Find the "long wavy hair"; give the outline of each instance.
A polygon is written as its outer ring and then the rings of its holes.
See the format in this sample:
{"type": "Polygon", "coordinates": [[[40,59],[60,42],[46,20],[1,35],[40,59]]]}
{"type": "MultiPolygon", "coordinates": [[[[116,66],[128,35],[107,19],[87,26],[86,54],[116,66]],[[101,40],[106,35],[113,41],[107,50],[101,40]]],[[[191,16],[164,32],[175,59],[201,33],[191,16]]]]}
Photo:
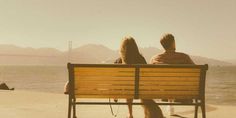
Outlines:
{"type": "Polygon", "coordinates": [[[120,54],[122,61],[123,64],[136,64],[138,63],[141,56],[140,52],[139,51],[138,47],[133,37],[127,36],[123,38],[120,48],[120,54]]]}

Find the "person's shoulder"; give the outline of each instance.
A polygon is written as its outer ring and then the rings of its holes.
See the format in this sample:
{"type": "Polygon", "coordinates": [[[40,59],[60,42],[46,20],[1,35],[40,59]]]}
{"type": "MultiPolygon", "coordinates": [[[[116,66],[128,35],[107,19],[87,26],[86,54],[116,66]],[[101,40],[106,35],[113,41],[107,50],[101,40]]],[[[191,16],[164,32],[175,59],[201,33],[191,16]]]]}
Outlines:
{"type": "Polygon", "coordinates": [[[158,58],[163,56],[164,55],[166,54],[164,53],[161,53],[157,54],[153,56],[152,55],[152,59],[158,58]]]}
{"type": "Polygon", "coordinates": [[[161,54],[157,54],[151,57],[150,62],[152,64],[160,63],[159,62],[159,60],[163,57],[164,53],[159,53],[161,54]]]}
{"type": "Polygon", "coordinates": [[[182,56],[187,57],[191,57],[187,54],[182,52],[175,52],[176,54],[182,56]]]}
{"type": "Polygon", "coordinates": [[[178,56],[182,58],[184,61],[185,59],[185,63],[188,64],[195,64],[189,55],[185,53],[179,52],[177,52],[178,56]]]}

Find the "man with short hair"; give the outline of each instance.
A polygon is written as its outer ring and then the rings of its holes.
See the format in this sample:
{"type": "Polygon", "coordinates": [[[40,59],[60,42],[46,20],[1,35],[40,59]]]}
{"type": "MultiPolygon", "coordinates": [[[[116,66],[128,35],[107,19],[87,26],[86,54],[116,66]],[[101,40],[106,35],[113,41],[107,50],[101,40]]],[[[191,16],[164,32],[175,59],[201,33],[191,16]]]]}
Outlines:
{"type": "Polygon", "coordinates": [[[186,54],[174,51],[176,50],[175,40],[173,35],[171,34],[166,34],[164,35],[163,36],[160,41],[161,44],[165,50],[165,52],[159,55],[155,55],[151,60],[151,64],[194,64],[194,63],[190,57],[186,54]]]}
{"type": "MultiPolygon", "coordinates": [[[[176,50],[175,39],[173,35],[171,34],[166,34],[161,38],[160,42],[163,47],[165,50],[165,52],[161,54],[153,56],[151,60],[151,64],[194,64],[194,63],[190,57],[189,55],[179,52],[174,51],[176,50]]],[[[182,100],[178,99],[173,101],[178,102],[191,103],[194,101],[187,99],[189,100],[180,99],[182,100]]],[[[177,115],[175,114],[174,113],[174,108],[172,107],[170,107],[170,114],[173,116],[177,115]]],[[[174,100],[168,100],[171,102],[174,100]]],[[[166,100],[161,100],[164,101],[168,101],[166,100]]]]}

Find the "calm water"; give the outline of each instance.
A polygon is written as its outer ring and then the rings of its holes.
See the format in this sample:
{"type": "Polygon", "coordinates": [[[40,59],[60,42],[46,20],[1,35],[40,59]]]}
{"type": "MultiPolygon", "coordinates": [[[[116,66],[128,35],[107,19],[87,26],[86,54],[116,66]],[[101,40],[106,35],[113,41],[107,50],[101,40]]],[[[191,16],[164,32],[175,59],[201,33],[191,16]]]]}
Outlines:
{"type": "Polygon", "coordinates": [[[15,87],[15,89],[22,90],[42,91],[44,92],[63,93],[63,87],[65,83],[68,79],[67,75],[67,71],[66,67],[46,66],[0,66],[0,82],[2,82],[2,81],[6,83],[11,87],[15,87]]]}
{"type": "MultiPolygon", "coordinates": [[[[66,67],[56,66],[0,66],[0,82],[5,82],[11,87],[15,87],[15,89],[20,90],[40,91],[47,92],[59,93],[63,93],[63,87],[66,81],[68,80],[67,71],[66,67]]],[[[236,66],[232,67],[210,67],[210,68],[207,74],[206,93],[206,95],[207,103],[216,104],[236,105],[236,66]]]]}
{"type": "Polygon", "coordinates": [[[231,66],[233,67],[210,67],[210,68],[207,74],[206,92],[206,96],[207,102],[217,104],[221,104],[236,105],[236,66],[231,66]]]}

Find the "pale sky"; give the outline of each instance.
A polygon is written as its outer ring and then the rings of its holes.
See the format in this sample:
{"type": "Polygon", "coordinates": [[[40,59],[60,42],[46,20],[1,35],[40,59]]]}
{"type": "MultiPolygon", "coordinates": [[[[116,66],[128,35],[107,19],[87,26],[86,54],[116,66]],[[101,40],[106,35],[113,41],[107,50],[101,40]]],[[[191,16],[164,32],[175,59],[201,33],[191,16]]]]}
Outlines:
{"type": "Polygon", "coordinates": [[[91,43],[102,44],[112,49],[118,49],[122,38],[126,35],[130,35],[135,38],[139,46],[144,47],[153,46],[162,49],[159,40],[162,34],[168,32],[172,33],[176,36],[177,50],[189,54],[224,60],[225,59],[236,59],[236,0],[0,0],[0,44],[12,44],[25,47],[33,47],[37,48],[44,47],[50,47],[65,50],[67,49],[67,43],[69,40],[73,41],[73,46],[78,47],[85,44],[91,43]]]}

